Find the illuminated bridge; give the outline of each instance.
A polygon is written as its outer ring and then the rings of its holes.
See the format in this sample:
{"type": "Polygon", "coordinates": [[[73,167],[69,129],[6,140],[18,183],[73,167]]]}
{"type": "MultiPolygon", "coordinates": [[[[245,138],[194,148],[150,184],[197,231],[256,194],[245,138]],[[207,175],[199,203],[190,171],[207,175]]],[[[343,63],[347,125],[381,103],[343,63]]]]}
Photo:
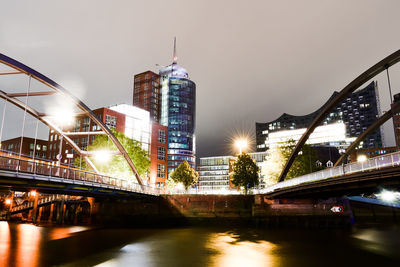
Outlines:
{"type": "Polygon", "coordinates": [[[261,191],[263,193],[271,197],[295,197],[340,196],[348,194],[352,194],[373,192],[384,187],[398,188],[400,183],[400,156],[399,152],[369,159],[365,162],[359,162],[343,165],[341,165],[344,160],[367,136],[376,130],[384,123],[400,112],[400,102],[392,103],[390,109],[379,118],[357,137],[355,141],[347,148],[345,153],[338,159],[333,168],[329,168],[325,170],[313,173],[285,181],[286,176],[296,157],[309,137],[316,127],[320,125],[330,112],[349,95],[370,80],[380,73],[386,71],[388,84],[391,99],[392,101],[391,84],[389,73],[389,68],[400,61],[400,49],[380,61],[361,74],[346,86],[321,109],[297,143],[280,176],[278,183],[261,191]]]}
{"type": "Polygon", "coordinates": [[[264,189],[258,192],[274,198],[281,197],[285,198],[290,197],[320,197],[339,196],[352,194],[354,195],[364,193],[373,192],[380,188],[400,188],[400,152],[397,152],[369,159],[363,162],[356,162],[344,165],[341,165],[281,182],[264,189]]]}
{"type": "Polygon", "coordinates": [[[124,148],[108,127],[94,114],[90,108],[69,91],[57,83],[33,69],[3,54],[0,54],[0,96],[4,101],[2,107],[0,138],[3,143],[10,131],[19,143],[6,146],[2,144],[0,154],[0,188],[14,190],[27,191],[33,189],[46,193],[71,194],[94,196],[101,194],[109,194],[121,196],[130,195],[158,195],[159,191],[152,187],[144,185],[140,176],[132,160],[124,148]],[[99,134],[108,136],[108,140],[114,144],[117,150],[111,153],[122,155],[133,174],[131,177],[113,177],[100,173],[91,159],[95,156],[96,151],[89,151],[88,141],[86,147],[78,144],[75,137],[79,135],[87,136],[87,140],[99,134]],[[67,124],[76,116],[85,116],[95,124],[100,131],[71,132],[65,130],[67,124]],[[57,155],[57,160],[50,161],[44,157],[38,143],[40,136],[47,138],[50,132],[58,135],[60,141],[56,149],[46,146],[47,152],[57,155]],[[84,170],[73,166],[65,159],[61,160],[61,154],[63,141],[94,171],[84,170]],[[31,143],[33,150],[30,155],[22,153],[25,143],[31,143]]]}

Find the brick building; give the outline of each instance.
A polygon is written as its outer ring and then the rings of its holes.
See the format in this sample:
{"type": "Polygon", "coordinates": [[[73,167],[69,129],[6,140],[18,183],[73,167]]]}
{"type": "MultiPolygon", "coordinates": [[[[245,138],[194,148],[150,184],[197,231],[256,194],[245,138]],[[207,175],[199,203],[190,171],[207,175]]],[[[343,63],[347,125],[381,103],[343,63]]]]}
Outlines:
{"type": "MultiPolygon", "coordinates": [[[[31,137],[23,137],[21,155],[33,157],[35,154],[35,158],[46,159],[48,158],[48,141],[46,140],[30,138],[31,137]],[[35,146],[36,143],[36,148],[35,146]]],[[[20,153],[21,137],[17,137],[11,139],[5,140],[1,142],[1,149],[4,151],[10,152],[18,154],[20,153]]]]}
{"type": "MultiPolygon", "coordinates": [[[[149,112],[135,106],[124,104],[104,108],[100,108],[93,111],[95,115],[105,123],[110,128],[123,133],[128,137],[141,142],[142,148],[148,153],[151,163],[149,177],[149,183],[154,184],[160,187],[164,187],[167,175],[167,164],[166,160],[167,154],[167,141],[168,127],[160,125],[159,123],[151,122],[149,112]]],[[[81,149],[86,150],[88,146],[92,144],[96,135],[92,132],[100,132],[101,128],[88,117],[84,115],[76,116],[74,125],[64,129],[66,133],[81,149]]],[[[60,145],[62,142],[61,157],[62,163],[69,164],[79,155],[63,140],[61,141],[59,136],[55,132],[51,130],[49,134],[49,158],[53,161],[58,161],[57,156],[60,152],[60,145]]]]}
{"type": "Polygon", "coordinates": [[[161,100],[160,79],[159,75],[151,71],[147,71],[142,73],[141,73],[134,76],[133,104],[134,105],[150,112],[150,116],[151,120],[156,122],[160,122],[161,110],[161,100]]]}
{"type": "Polygon", "coordinates": [[[150,165],[150,174],[151,182],[155,184],[158,187],[164,188],[166,186],[167,174],[167,157],[168,145],[167,141],[168,133],[168,127],[152,121],[151,147],[150,152],[151,167],[150,165]]]}

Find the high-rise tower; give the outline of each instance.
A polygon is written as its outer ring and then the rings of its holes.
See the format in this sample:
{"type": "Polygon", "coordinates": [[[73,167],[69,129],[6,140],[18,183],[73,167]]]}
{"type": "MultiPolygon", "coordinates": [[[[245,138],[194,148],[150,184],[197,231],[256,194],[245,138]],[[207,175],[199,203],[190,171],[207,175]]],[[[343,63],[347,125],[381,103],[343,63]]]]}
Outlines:
{"type": "Polygon", "coordinates": [[[190,80],[187,71],[177,64],[176,47],[176,38],[174,41],[174,51],[172,64],[159,70],[162,97],[161,104],[161,124],[168,126],[168,174],[180,165],[185,159],[194,169],[195,165],[195,115],[196,93],[196,86],[194,82],[190,80]]]}
{"type": "Polygon", "coordinates": [[[137,106],[150,112],[150,116],[152,121],[159,122],[161,113],[160,106],[161,98],[160,83],[160,79],[159,75],[151,71],[147,71],[142,73],[134,75],[134,88],[133,105],[137,106]]]}

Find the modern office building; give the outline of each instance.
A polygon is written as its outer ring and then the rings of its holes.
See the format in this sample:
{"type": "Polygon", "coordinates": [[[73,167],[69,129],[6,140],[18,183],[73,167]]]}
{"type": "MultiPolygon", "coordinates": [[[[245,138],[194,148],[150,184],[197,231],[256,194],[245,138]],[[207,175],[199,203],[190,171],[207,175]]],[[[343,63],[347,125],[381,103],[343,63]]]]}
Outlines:
{"type": "Polygon", "coordinates": [[[180,165],[185,160],[189,163],[191,167],[195,168],[195,132],[196,86],[194,82],[190,80],[187,71],[177,64],[176,52],[174,48],[174,55],[172,64],[163,68],[159,72],[161,83],[162,98],[161,101],[161,124],[168,127],[168,174],[180,165]]]}
{"type": "MultiPolygon", "coordinates": [[[[230,174],[232,170],[233,163],[235,162],[236,158],[235,156],[219,156],[215,157],[206,157],[200,158],[200,164],[199,171],[200,175],[199,180],[199,190],[202,191],[209,192],[223,190],[228,190],[235,189],[235,186],[231,184],[231,178],[230,174]]],[[[262,166],[268,153],[266,152],[259,152],[255,153],[248,153],[257,164],[260,168],[260,183],[259,187],[263,188],[262,166]]]]}
{"type": "MultiPolygon", "coordinates": [[[[349,96],[344,100],[335,108],[331,112],[321,125],[316,128],[309,138],[308,143],[313,144],[334,146],[340,149],[344,149],[374,122],[380,115],[380,108],[377,82],[372,82],[364,88],[356,91],[349,96]]],[[[285,113],[275,120],[267,123],[256,123],[256,132],[257,152],[267,151],[271,147],[278,146],[290,139],[299,140],[301,136],[306,130],[313,120],[326,104],[326,102],[321,108],[314,112],[307,115],[301,116],[290,115],[285,113]]],[[[363,148],[383,147],[383,134],[380,128],[367,137],[359,146],[363,148]]],[[[328,102],[339,93],[334,92],[328,102]]]]}
{"type": "MultiPolygon", "coordinates": [[[[395,143],[397,148],[400,148],[400,113],[398,113],[393,115],[393,123],[395,138],[395,143]]],[[[396,103],[400,102],[400,93],[395,95],[394,96],[394,101],[392,102],[396,103]]]]}
{"type": "Polygon", "coordinates": [[[141,73],[134,76],[134,82],[133,105],[134,105],[150,112],[150,116],[151,120],[156,122],[160,122],[161,112],[161,100],[160,79],[159,75],[151,71],[148,71],[141,73]]]}

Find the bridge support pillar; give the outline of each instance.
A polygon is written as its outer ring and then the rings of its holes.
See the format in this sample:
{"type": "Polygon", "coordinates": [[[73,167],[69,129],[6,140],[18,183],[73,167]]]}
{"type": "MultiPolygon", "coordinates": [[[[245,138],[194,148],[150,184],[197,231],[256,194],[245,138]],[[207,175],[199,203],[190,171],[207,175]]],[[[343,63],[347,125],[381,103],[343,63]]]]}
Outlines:
{"type": "Polygon", "coordinates": [[[43,210],[43,207],[40,207],[38,211],[37,222],[38,224],[40,222],[43,210]]]}
{"type": "Polygon", "coordinates": [[[57,219],[56,217],[57,224],[63,224],[64,220],[65,208],[65,204],[64,197],[63,195],[60,203],[60,205],[58,205],[57,212],[57,219]]]}
{"type": "Polygon", "coordinates": [[[11,195],[10,196],[11,202],[8,208],[7,216],[7,220],[9,220],[11,217],[12,208],[14,203],[14,191],[11,191],[11,195]]]}
{"type": "Polygon", "coordinates": [[[92,217],[94,213],[95,199],[92,197],[88,197],[87,199],[89,203],[90,207],[89,214],[89,218],[88,222],[90,225],[92,221],[92,217]]]}
{"type": "Polygon", "coordinates": [[[49,215],[48,222],[52,222],[54,208],[54,204],[53,202],[50,206],[50,211],[49,215]]]}
{"type": "Polygon", "coordinates": [[[38,207],[38,203],[39,193],[37,192],[34,196],[34,200],[32,212],[32,220],[34,224],[36,223],[37,219],[38,207]]]}

